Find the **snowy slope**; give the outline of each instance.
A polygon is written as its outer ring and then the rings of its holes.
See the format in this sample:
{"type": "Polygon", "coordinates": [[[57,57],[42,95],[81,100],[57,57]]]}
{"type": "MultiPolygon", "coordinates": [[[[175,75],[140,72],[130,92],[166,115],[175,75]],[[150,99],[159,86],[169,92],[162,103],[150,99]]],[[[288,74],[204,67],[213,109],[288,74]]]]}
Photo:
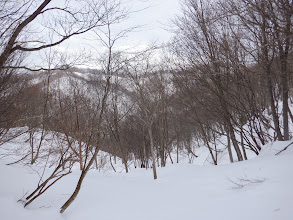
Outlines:
{"type": "Polygon", "coordinates": [[[292,142],[277,142],[266,145],[259,156],[247,161],[217,166],[201,166],[186,163],[169,165],[165,168],[158,168],[158,180],[154,181],[152,177],[152,170],[134,169],[128,174],[120,172],[116,173],[110,170],[106,172],[99,172],[95,170],[91,170],[86,178],[79,196],[63,215],[59,214],[59,209],[73,191],[79,175],[78,169],[59,182],[26,208],[23,208],[22,204],[16,201],[27,192],[33,190],[37,183],[39,175],[31,168],[19,165],[5,166],[9,158],[0,159],[0,171],[1,175],[0,188],[0,219],[7,220],[40,220],[57,220],[61,219],[76,220],[89,220],[93,219],[110,220],[162,220],[166,219],[170,220],[209,219],[263,219],[267,220],[274,219],[293,219],[293,211],[292,207],[293,201],[293,146],[288,147],[288,149],[277,156],[274,154],[292,142]]]}

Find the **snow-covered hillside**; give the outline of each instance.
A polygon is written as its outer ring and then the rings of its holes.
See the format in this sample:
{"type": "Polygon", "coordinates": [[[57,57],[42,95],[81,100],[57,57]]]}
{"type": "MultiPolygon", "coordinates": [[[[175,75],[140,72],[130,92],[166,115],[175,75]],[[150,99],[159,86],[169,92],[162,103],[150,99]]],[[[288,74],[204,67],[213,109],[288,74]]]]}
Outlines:
{"type": "MultiPolygon", "coordinates": [[[[259,156],[247,161],[215,166],[202,166],[196,165],[196,157],[193,164],[182,162],[178,164],[169,164],[164,168],[158,168],[158,179],[154,181],[152,177],[152,171],[143,169],[132,169],[130,173],[116,172],[108,168],[103,172],[94,169],[90,171],[85,180],[80,193],[75,201],[63,215],[59,214],[59,209],[72,193],[74,189],[80,173],[76,168],[73,173],[58,182],[26,208],[23,208],[23,204],[17,201],[33,190],[37,185],[39,178],[35,168],[18,164],[7,166],[6,163],[11,162],[11,158],[7,157],[0,160],[0,171],[1,175],[0,188],[0,219],[7,220],[58,220],[66,219],[71,220],[90,219],[113,220],[121,219],[126,220],[175,220],[204,219],[263,219],[267,220],[280,219],[288,220],[293,219],[293,192],[292,188],[293,182],[293,146],[289,146],[287,150],[278,155],[274,155],[292,142],[276,142],[265,146],[259,156]]],[[[1,152],[9,145],[4,143],[1,147],[1,152]]]]}

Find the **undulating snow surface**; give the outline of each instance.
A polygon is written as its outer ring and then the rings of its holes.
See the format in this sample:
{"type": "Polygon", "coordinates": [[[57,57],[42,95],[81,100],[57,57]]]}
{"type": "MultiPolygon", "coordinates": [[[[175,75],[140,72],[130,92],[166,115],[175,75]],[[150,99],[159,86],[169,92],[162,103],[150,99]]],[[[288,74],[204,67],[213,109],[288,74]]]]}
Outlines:
{"type": "MultiPolygon", "coordinates": [[[[164,168],[158,168],[158,179],[154,181],[152,175],[152,170],[136,169],[132,168],[131,172],[127,174],[121,171],[116,173],[112,170],[100,171],[93,169],[88,173],[78,197],[63,215],[59,214],[59,209],[72,193],[75,187],[80,173],[77,169],[71,174],[60,181],[32,203],[27,208],[23,208],[23,204],[17,201],[36,187],[39,177],[36,171],[38,167],[33,168],[21,165],[4,165],[11,161],[10,157],[0,159],[0,171],[1,175],[0,188],[0,220],[7,220],[97,220],[165,220],[224,219],[248,219],[267,220],[276,219],[293,220],[293,145],[277,156],[274,154],[292,142],[276,142],[265,146],[260,155],[247,161],[215,166],[202,166],[196,165],[196,157],[192,164],[182,161],[178,164],[169,164],[164,168]]],[[[10,147],[7,143],[0,147],[2,152],[4,147],[10,147]]],[[[204,154],[204,151],[195,153],[204,154]]]]}

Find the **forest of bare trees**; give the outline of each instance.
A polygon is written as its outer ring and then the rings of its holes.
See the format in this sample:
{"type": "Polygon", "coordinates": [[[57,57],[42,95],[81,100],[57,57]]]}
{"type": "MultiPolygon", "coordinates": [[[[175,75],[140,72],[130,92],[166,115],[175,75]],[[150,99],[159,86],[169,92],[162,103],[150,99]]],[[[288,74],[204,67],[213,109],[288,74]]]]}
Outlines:
{"type": "Polygon", "coordinates": [[[27,133],[31,148],[29,152],[22,152],[18,161],[33,165],[39,161],[47,161],[44,166],[54,167],[53,172],[45,178],[41,177],[36,189],[27,196],[24,206],[28,205],[55,183],[70,173],[73,166],[77,164],[80,170],[80,177],[74,192],[60,210],[61,214],[74,201],[89,170],[97,166],[97,155],[100,150],[110,153],[111,162],[120,157],[127,173],[131,164],[138,168],[153,169],[153,179],[161,178],[156,168],[167,166],[167,159],[173,163],[179,163],[179,152],[185,152],[195,160],[198,156],[195,149],[199,146],[208,149],[212,163],[217,166],[219,155],[225,151],[231,163],[248,159],[248,151],[258,154],[266,143],[276,140],[283,141],[291,139],[292,135],[289,124],[293,123],[291,90],[293,65],[292,53],[293,25],[293,1],[286,0],[181,0],[181,13],[171,21],[174,36],[167,46],[153,45],[146,49],[132,52],[116,49],[116,41],[122,41],[133,28],[127,28],[118,33],[112,32],[112,26],[127,18],[129,14],[118,1],[65,1],[61,4],[54,0],[34,1],[15,1],[5,0],[0,3],[0,145],[23,133],[27,133]],[[87,60],[81,54],[73,59],[55,50],[70,38],[90,31],[102,45],[101,54],[96,60],[98,69],[80,69],[76,65],[87,60]],[[50,149],[44,148],[43,143],[50,132],[55,134],[53,138],[58,144],[50,149]],[[28,64],[42,50],[46,55],[46,62],[34,65],[28,64]],[[71,77],[76,71],[85,76],[90,72],[90,77],[71,77]],[[22,127],[21,133],[10,133],[11,128],[22,127]],[[219,148],[219,142],[224,144],[226,148],[219,148]],[[61,80],[67,77],[67,82],[61,80]]]}

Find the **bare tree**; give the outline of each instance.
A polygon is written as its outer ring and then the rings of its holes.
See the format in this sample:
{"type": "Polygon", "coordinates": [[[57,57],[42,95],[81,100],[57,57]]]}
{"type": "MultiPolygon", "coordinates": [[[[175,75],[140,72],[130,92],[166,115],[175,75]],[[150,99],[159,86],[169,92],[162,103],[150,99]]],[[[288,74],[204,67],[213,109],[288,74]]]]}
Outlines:
{"type": "Polygon", "coordinates": [[[155,147],[153,129],[154,124],[156,116],[160,110],[161,102],[160,98],[160,94],[157,92],[159,87],[157,83],[156,72],[155,66],[151,65],[151,59],[155,50],[151,49],[146,51],[145,51],[135,58],[135,62],[129,63],[127,67],[127,75],[129,76],[130,82],[135,91],[136,94],[134,98],[138,106],[139,110],[141,114],[138,116],[143,123],[146,128],[148,135],[152,160],[152,164],[154,179],[157,179],[155,147]]]}
{"type": "Polygon", "coordinates": [[[121,14],[115,14],[119,6],[117,3],[111,3],[105,0],[97,2],[98,1],[79,1],[79,3],[68,1],[62,3],[50,0],[44,0],[38,7],[34,1],[25,1],[20,4],[16,1],[5,0],[0,2],[2,11],[1,18],[1,33],[0,37],[1,42],[0,69],[18,67],[15,62],[6,63],[11,60],[11,58],[15,59],[16,54],[20,52],[31,52],[38,51],[58,45],[73,36],[82,34],[93,29],[104,25],[106,20],[109,19],[116,20],[121,14]],[[34,36],[30,30],[34,28],[46,28],[41,32],[34,32],[34,36]],[[28,38],[28,32],[30,37],[28,38]]]}
{"type": "Polygon", "coordinates": [[[241,25],[247,30],[245,38],[247,43],[241,45],[246,48],[246,50],[251,52],[251,56],[262,68],[263,76],[266,80],[267,94],[269,101],[276,133],[278,140],[288,140],[289,138],[288,116],[289,78],[288,68],[289,62],[288,57],[292,48],[292,2],[288,1],[270,0],[253,1],[253,0],[243,1],[230,1],[226,6],[231,14],[238,16],[241,25]],[[279,81],[280,83],[282,102],[282,106],[283,135],[281,129],[280,118],[277,110],[278,102],[278,97],[276,93],[276,87],[279,81]]]}
{"type": "MultiPolygon", "coordinates": [[[[8,124],[8,118],[6,112],[15,110],[16,100],[19,93],[11,91],[12,85],[16,83],[14,75],[18,74],[22,74],[26,71],[34,71],[47,70],[49,69],[36,61],[29,65],[23,61],[31,55],[35,56],[34,60],[38,60],[36,52],[49,50],[54,47],[59,46],[68,39],[74,36],[83,34],[96,28],[104,26],[106,20],[114,21],[124,16],[121,12],[119,2],[103,0],[101,1],[62,1],[46,0],[38,2],[32,0],[26,1],[17,1],[5,0],[0,2],[1,14],[0,31],[0,101],[7,104],[1,105],[0,112],[0,118],[6,118],[5,123],[8,124]]],[[[69,67],[63,62],[50,67],[50,72],[54,69],[65,69],[69,67]]],[[[21,92],[22,83],[19,83],[18,88],[19,92],[21,92]]],[[[12,118],[9,124],[13,124],[16,120],[12,118]]],[[[59,58],[64,60],[64,57],[59,58]]]]}
{"type": "Polygon", "coordinates": [[[206,109],[216,117],[218,121],[224,124],[231,139],[239,161],[244,160],[240,150],[238,142],[235,135],[235,131],[233,115],[233,107],[230,100],[230,95],[229,91],[231,86],[228,80],[227,80],[231,73],[231,69],[226,67],[226,62],[223,55],[223,49],[221,40],[224,39],[226,33],[224,32],[225,28],[219,21],[216,5],[209,1],[202,1],[186,0],[183,5],[183,16],[174,21],[178,28],[178,34],[174,40],[173,48],[177,56],[182,57],[186,63],[179,64],[185,70],[180,72],[186,74],[190,84],[205,90],[210,96],[210,100],[204,100],[191,91],[192,96],[196,98],[199,104],[206,109]],[[210,109],[209,103],[211,105],[213,109],[210,109]]]}
{"type": "Polygon", "coordinates": [[[64,177],[65,176],[71,173],[71,170],[74,163],[74,159],[72,153],[68,144],[65,148],[63,147],[64,143],[63,141],[62,145],[55,149],[51,148],[47,156],[46,162],[43,169],[41,176],[40,174],[40,179],[35,190],[30,194],[27,196],[25,202],[24,207],[28,206],[31,203],[45,192],[58,181],[64,177]],[[46,168],[51,164],[52,164],[56,165],[52,173],[44,180],[44,175],[46,168]],[[54,157],[58,159],[53,159],[53,162],[48,160],[51,158],[49,157],[54,157]]]}
{"type": "Polygon", "coordinates": [[[73,193],[67,201],[63,205],[60,210],[60,213],[62,213],[70,206],[77,196],[81,188],[82,183],[88,172],[92,166],[97,157],[99,151],[101,147],[102,138],[103,124],[108,103],[108,97],[110,93],[111,89],[112,79],[112,75],[116,72],[120,70],[121,64],[119,59],[115,59],[115,55],[114,46],[117,40],[124,36],[128,31],[124,30],[115,35],[111,32],[111,26],[114,22],[117,23],[121,21],[120,19],[125,18],[127,14],[124,10],[116,21],[109,16],[107,16],[106,21],[106,29],[100,33],[96,32],[97,38],[102,42],[103,46],[107,49],[106,58],[102,59],[101,62],[103,68],[102,72],[104,79],[102,86],[102,91],[97,89],[97,97],[99,97],[94,104],[95,108],[95,117],[90,120],[94,121],[95,127],[95,137],[93,142],[88,147],[92,153],[91,154],[87,154],[83,160],[84,164],[82,168],[80,177],[73,193]]]}

